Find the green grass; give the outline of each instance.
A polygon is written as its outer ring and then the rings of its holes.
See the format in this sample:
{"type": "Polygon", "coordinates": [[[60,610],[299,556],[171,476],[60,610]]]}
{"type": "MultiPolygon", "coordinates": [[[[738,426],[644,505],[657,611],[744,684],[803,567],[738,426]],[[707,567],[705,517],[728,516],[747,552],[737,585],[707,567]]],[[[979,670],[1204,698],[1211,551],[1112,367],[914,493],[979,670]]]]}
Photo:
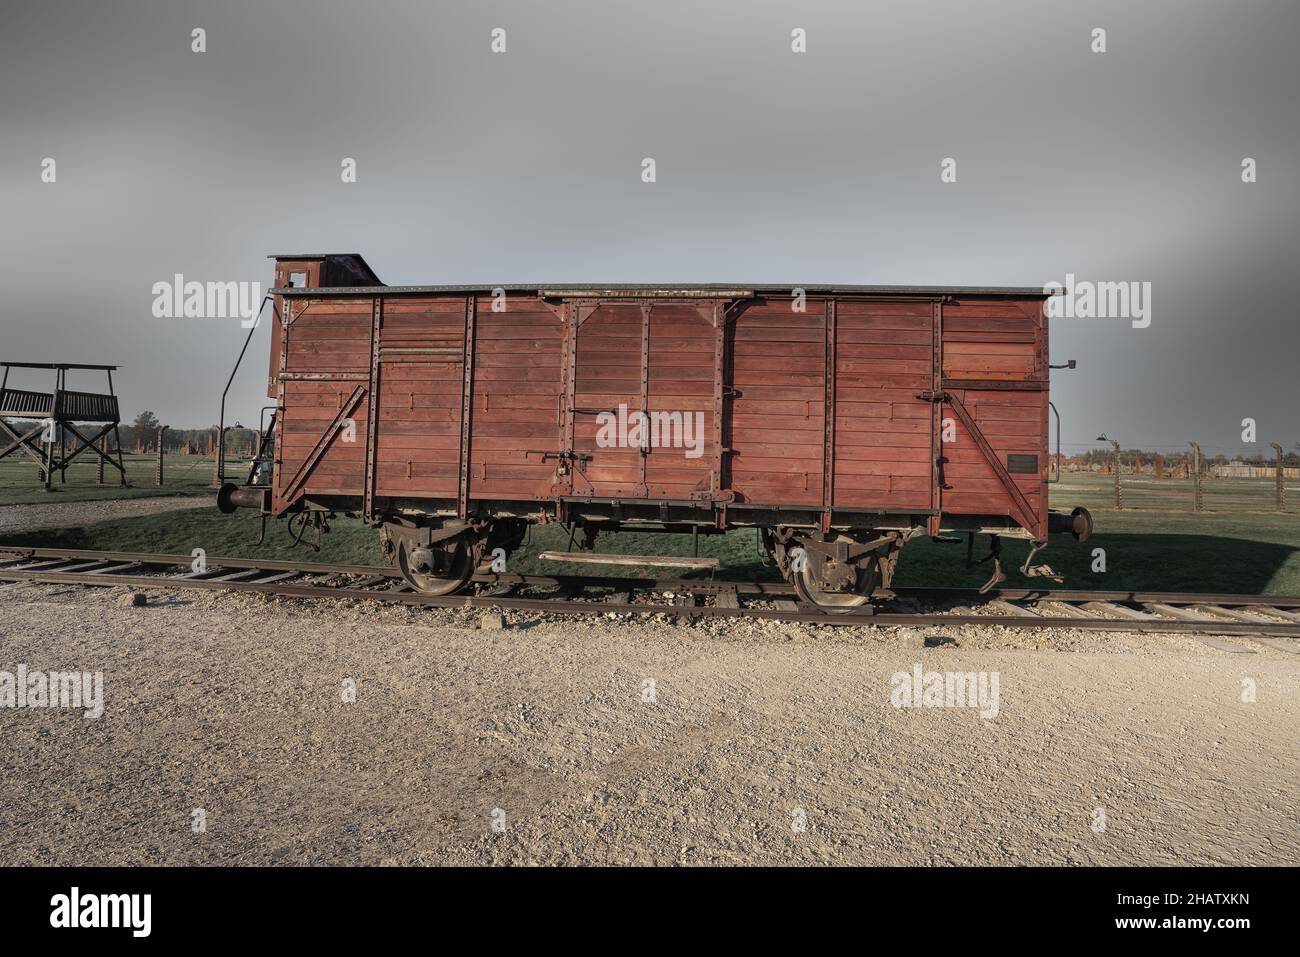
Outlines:
{"type": "MultiPolygon", "coordinates": [[[[1026,542],[1004,541],[1003,566],[1009,577],[1008,587],[1051,587],[1080,589],[1225,592],[1251,594],[1300,594],[1300,520],[1295,516],[1225,515],[1175,516],[1094,510],[1095,532],[1089,543],[1078,543],[1070,536],[1053,536],[1048,546],[1035,557],[1035,564],[1045,563],[1065,579],[1062,584],[1018,574],[1027,552],[1026,542]],[[1095,548],[1105,550],[1105,573],[1092,572],[1095,548]]],[[[966,569],[964,545],[940,545],[924,539],[910,543],[902,554],[897,581],[900,585],[971,585],[981,583],[990,574],[991,564],[966,569]]],[[[977,541],[975,558],[988,554],[984,538],[977,541]]]]}
{"type": "MultiPolygon", "coordinates": [[[[1103,476],[1068,476],[1052,489],[1053,507],[1063,510],[1082,503],[1093,512],[1097,532],[1087,545],[1059,535],[1036,557],[1065,578],[1062,584],[1018,574],[1028,546],[1016,540],[1004,541],[1003,562],[1011,586],[1284,594],[1300,594],[1300,515],[1255,511],[1211,511],[1195,514],[1177,486],[1156,489],[1162,509],[1145,511],[1110,508],[1110,478],[1103,476]],[[1093,549],[1105,550],[1106,573],[1092,572],[1093,549]]],[[[384,563],[375,532],[358,521],[337,517],[318,554],[304,547],[290,550],[284,522],[269,521],[266,544],[254,547],[259,517],[244,510],[227,517],[213,507],[108,521],[85,527],[18,534],[0,538],[3,543],[112,550],[190,553],[197,546],[212,555],[282,558],[365,564],[384,563]]],[[[897,585],[978,585],[988,578],[992,565],[965,566],[965,544],[937,544],[924,537],[907,544],[900,560],[897,585]]],[[[518,573],[654,577],[657,570],[542,562],[536,556],[544,550],[565,550],[568,536],[560,527],[533,527],[525,547],[510,557],[510,571],[518,573]]],[[[721,559],[720,578],[776,579],[775,570],[757,553],[755,530],[743,529],[716,536],[700,536],[700,554],[721,559]]],[[[626,532],[597,539],[597,551],[631,554],[691,554],[691,536],[626,532]]],[[[1236,480],[1206,484],[1207,509],[1249,498],[1266,506],[1271,500],[1271,483],[1236,480]]],[[[976,559],[987,553],[986,538],[977,541],[976,559]]]]}
{"type": "MultiPolygon", "coordinates": [[[[386,562],[378,546],[378,533],[359,521],[340,516],[330,522],[330,533],[321,536],[321,551],[315,552],[305,544],[291,549],[291,539],[285,522],[269,518],[265,543],[255,546],[259,533],[259,515],[246,509],[230,515],[221,514],[213,504],[210,508],[185,509],[135,517],[110,520],[83,527],[72,527],[0,535],[0,544],[26,546],[186,554],[199,547],[212,556],[287,559],[355,564],[374,564],[386,562]]],[[[309,529],[305,539],[315,541],[315,533],[309,529]]]]}
{"type": "MultiPolygon", "coordinates": [[[[1064,587],[1276,594],[1300,594],[1300,514],[1275,512],[1274,481],[1254,479],[1203,479],[1204,512],[1194,513],[1192,481],[1183,479],[1158,479],[1148,476],[1122,476],[1122,511],[1114,508],[1113,476],[1067,473],[1051,487],[1051,505],[1062,512],[1080,504],[1092,511],[1096,531],[1086,547],[1059,535],[1039,556],[1067,579],[1064,587]],[[1093,548],[1105,548],[1107,571],[1102,575],[1091,570],[1093,548]]],[[[1286,500],[1300,506],[1300,490],[1290,479],[1286,500]]],[[[1023,556],[1024,547],[1008,544],[1007,552],[1023,556]]]]}
{"type": "MultiPolygon", "coordinates": [[[[128,488],[120,486],[120,474],[111,467],[105,467],[105,485],[98,485],[93,453],[86,452],[69,466],[65,482],[60,481],[61,473],[55,472],[52,491],[46,492],[38,477],[38,465],[16,452],[0,460],[0,505],[50,503],[181,495],[214,495],[212,486],[214,465],[211,457],[166,455],[164,471],[165,485],[155,485],[157,461],[156,454],[123,455],[123,463],[127,473],[128,488]]],[[[226,472],[237,481],[243,479],[248,463],[231,461],[226,472]]]]}

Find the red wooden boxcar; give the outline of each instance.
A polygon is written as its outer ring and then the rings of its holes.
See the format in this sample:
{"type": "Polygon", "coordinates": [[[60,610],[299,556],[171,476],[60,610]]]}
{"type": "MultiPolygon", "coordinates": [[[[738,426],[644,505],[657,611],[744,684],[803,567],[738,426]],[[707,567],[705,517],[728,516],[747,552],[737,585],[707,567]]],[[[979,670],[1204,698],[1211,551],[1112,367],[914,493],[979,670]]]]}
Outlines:
{"type": "Polygon", "coordinates": [[[344,511],[380,527],[385,545],[415,588],[441,594],[461,588],[490,549],[516,547],[529,522],[561,522],[581,530],[587,547],[599,532],[623,527],[707,531],[758,526],[772,555],[805,600],[827,607],[853,607],[890,580],[901,545],[913,535],[968,531],[1045,541],[1049,531],[1089,532],[1087,512],[1053,516],[1048,509],[1048,325],[1039,289],[840,286],[627,286],[388,287],[358,255],[281,255],[277,260],[269,394],[277,406],[267,443],[270,481],[223,489],[222,507],[255,506],[268,513],[344,511]]]}

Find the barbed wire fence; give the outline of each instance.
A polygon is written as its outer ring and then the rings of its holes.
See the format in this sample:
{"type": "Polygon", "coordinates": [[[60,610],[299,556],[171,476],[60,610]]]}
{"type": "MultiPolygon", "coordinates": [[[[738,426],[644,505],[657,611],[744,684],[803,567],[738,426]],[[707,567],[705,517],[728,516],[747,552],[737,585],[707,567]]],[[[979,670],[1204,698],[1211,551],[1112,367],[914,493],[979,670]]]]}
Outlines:
{"type": "Polygon", "coordinates": [[[1126,511],[1290,513],[1288,493],[1300,491],[1300,454],[1286,450],[1280,442],[1267,443],[1267,454],[1258,446],[1221,450],[1209,457],[1195,440],[1180,448],[1169,446],[1124,450],[1119,440],[1101,437],[1111,448],[1085,445],[1064,446],[1052,455],[1053,466],[1050,478],[1065,492],[1067,488],[1085,495],[1085,505],[1126,511]]]}

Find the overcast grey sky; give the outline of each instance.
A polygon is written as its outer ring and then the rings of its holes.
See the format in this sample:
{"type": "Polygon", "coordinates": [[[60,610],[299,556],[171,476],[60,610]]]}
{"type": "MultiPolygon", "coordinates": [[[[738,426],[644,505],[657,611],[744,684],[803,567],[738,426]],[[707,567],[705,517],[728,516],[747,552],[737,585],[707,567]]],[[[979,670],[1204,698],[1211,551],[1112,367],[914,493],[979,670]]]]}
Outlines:
{"type": "MultiPolygon", "coordinates": [[[[154,319],[151,286],[180,272],[189,280],[271,281],[267,253],[359,251],[389,284],[561,281],[719,281],[1042,285],[1071,271],[1083,280],[1152,282],[1152,324],[1139,330],[1123,320],[1054,320],[1053,360],[1079,359],[1078,371],[1053,373],[1067,444],[1089,446],[1102,430],[1131,446],[1241,450],[1241,419],[1256,418],[1261,442],[1300,443],[1294,274],[1300,241],[1299,4],[1285,0],[1100,2],[592,2],[370,3],[187,0],[5,3],[0,28],[0,356],[11,360],[117,362],[124,412],[150,408],[174,427],[210,425],[244,334],[237,320],[154,319]],[[1258,183],[1241,182],[1242,158],[1258,160],[1258,183]],[[342,158],[357,159],[357,183],[340,182],[342,158]],[[641,182],[642,157],[657,160],[657,183],[641,182]],[[791,53],[792,29],[807,30],[807,53],[791,53]],[[1106,28],[1107,53],[1091,52],[1093,27],[1106,28]],[[957,160],[957,182],[939,181],[944,157],[957,160]],[[492,28],[506,29],[507,52],[491,53],[492,28]],[[192,28],[207,30],[207,52],[191,52],[192,28]],[[43,158],[57,160],[57,182],[41,183],[43,158]]],[[[254,422],[262,397],[268,336],[264,322],[232,392],[231,415],[254,422]]]]}

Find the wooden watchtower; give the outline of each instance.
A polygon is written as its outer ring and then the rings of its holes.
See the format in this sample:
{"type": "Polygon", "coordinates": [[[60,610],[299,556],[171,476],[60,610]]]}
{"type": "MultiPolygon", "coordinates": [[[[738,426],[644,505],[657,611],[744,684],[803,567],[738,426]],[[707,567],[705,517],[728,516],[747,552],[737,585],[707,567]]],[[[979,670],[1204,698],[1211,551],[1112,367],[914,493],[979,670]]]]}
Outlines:
{"type": "Polygon", "coordinates": [[[122,486],[127,484],[118,429],[120,421],[118,401],[113,391],[112,373],[117,366],[62,363],[0,362],[5,370],[0,385],[0,430],[11,442],[0,450],[0,460],[14,452],[21,452],[39,464],[45,489],[50,490],[55,470],[65,482],[67,465],[88,449],[119,472],[122,486]],[[11,369],[40,369],[54,372],[54,388],[50,393],[11,388],[7,385],[11,369]],[[108,393],[74,391],[67,388],[68,371],[98,371],[107,374],[108,393]],[[36,420],[36,426],[21,434],[7,419],[36,420]],[[104,446],[110,431],[116,443],[116,461],[104,446]],[[77,443],[71,451],[67,450],[68,432],[77,443]]]}

